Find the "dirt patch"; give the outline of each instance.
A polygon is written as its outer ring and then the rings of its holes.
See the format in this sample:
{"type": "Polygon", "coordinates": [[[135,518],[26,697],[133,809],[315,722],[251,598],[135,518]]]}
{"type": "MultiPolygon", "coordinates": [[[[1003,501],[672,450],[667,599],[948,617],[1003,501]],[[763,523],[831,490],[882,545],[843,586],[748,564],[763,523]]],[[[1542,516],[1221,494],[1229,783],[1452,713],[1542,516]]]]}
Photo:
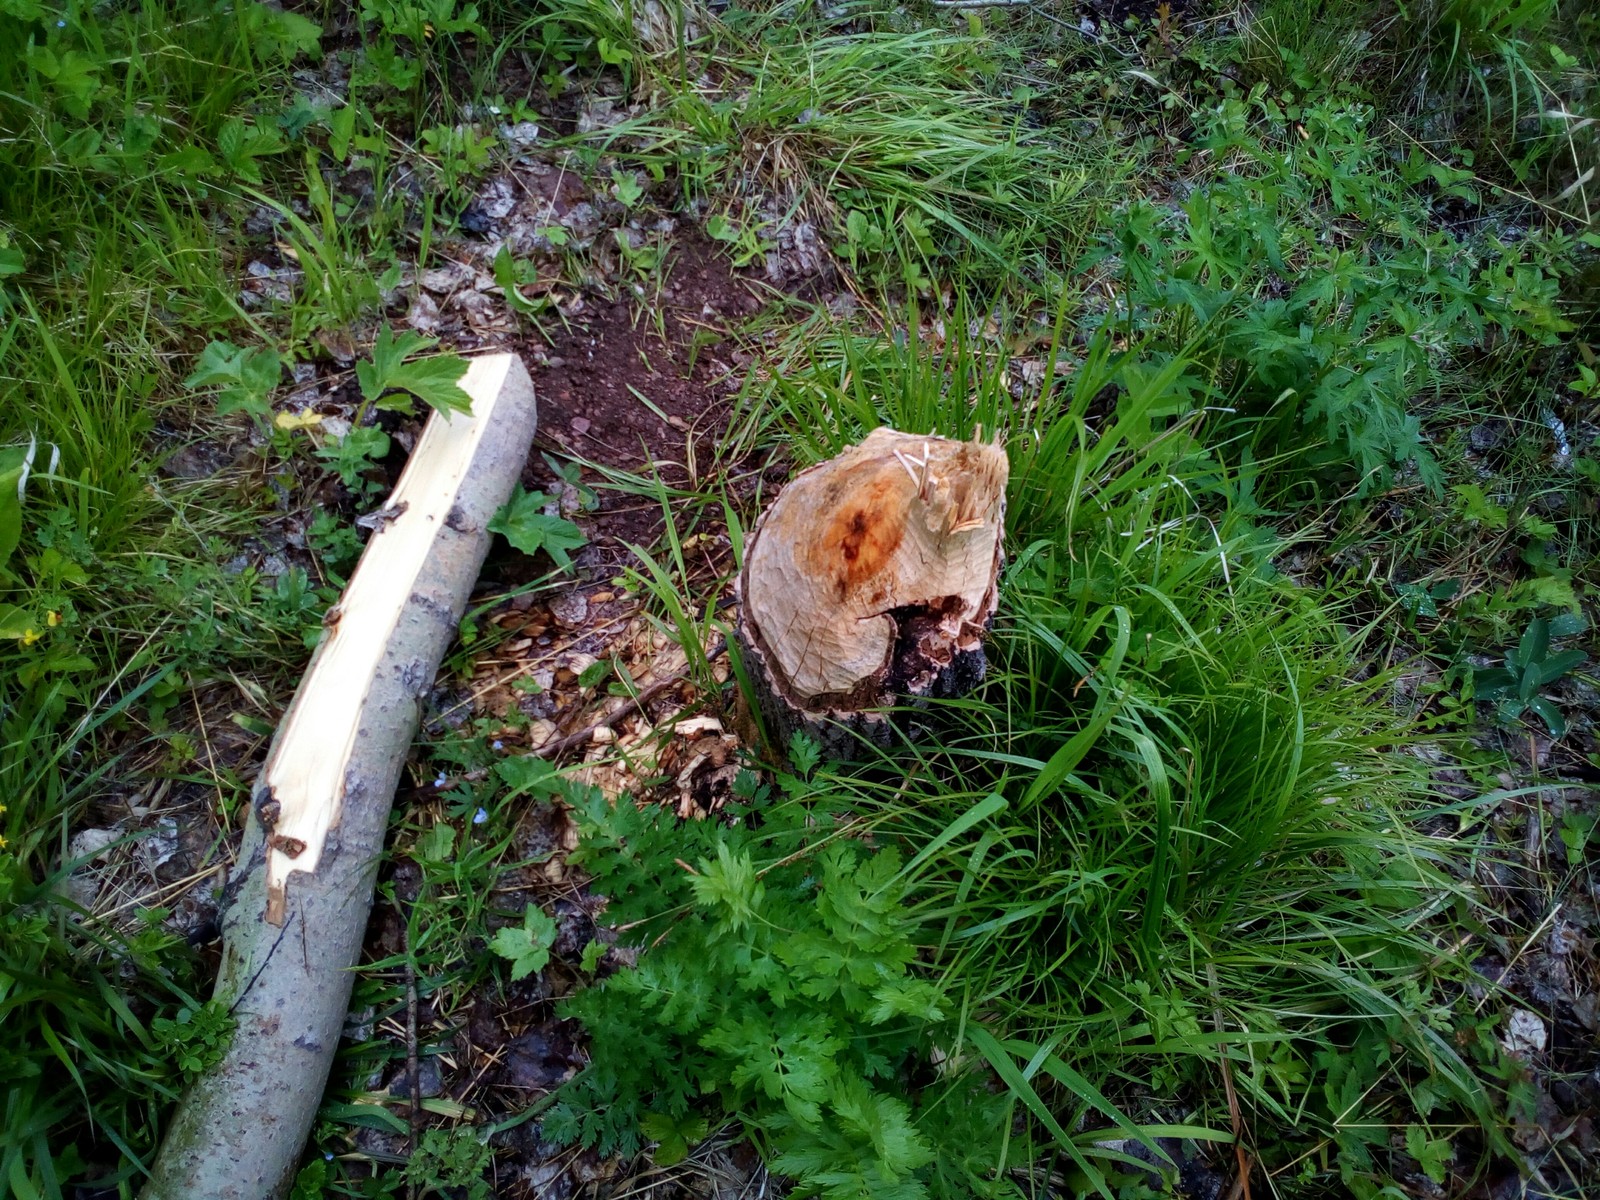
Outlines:
{"type": "MultiPolygon", "coordinates": [[[[539,404],[539,429],[535,448],[647,478],[657,477],[669,488],[700,488],[727,466],[725,436],[743,373],[730,329],[761,310],[760,284],[734,274],[715,246],[693,230],[675,238],[664,283],[645,299],[637,294],[582,304],[550,338],[524,338],[517,346],[533,373],[539,404]]],[[[598,508],[582,522],[595,545],[617,550],[626,541],[649,546],[661,532],[665,515],[656,500],[601,489],[598,508]]],[[[537,452],[524,476],[524,486],[549,488],[557,478],[537,452]]]]}

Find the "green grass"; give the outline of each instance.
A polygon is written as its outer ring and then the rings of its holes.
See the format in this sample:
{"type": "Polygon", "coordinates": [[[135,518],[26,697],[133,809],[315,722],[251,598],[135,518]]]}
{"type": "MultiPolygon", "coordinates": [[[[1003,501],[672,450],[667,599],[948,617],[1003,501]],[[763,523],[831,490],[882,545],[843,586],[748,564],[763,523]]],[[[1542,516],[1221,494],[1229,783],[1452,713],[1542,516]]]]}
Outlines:
{"type": "MultiPolygon", "coordinates": [[[[303,574],[269,582],[223,569],[274,493],[314,487],[328,472],[281,433],[234,474],[193,487],[152,475],[161,447],[212,428],[184,380],[207,342],[264,343],[291,363],[367,318],[398,263],[423,264],[496,154],[492,121],[460,133],[470,104],[544,119],[503,81],[525,67],[549,95],[617,79],[640,109],[619,125],[558,140],[579,172],[643,169],[756,268],[784,227],[812,223],[861,305],[854,321],[823,313],[751,331],[757,355],[737,418],[697,494],[613,474],[677,519],[663,545],[640,548],[632,584],[655,599],[660,627],[703,646],[720,622],[681,538],[725,522],[737,557],[751,517],[717,488],[718,471],[753,454],[822,459],[876,426],[1008,438],[1010,558],[987,683],[890,755],[745,777],[738,825],[614,810],[534,768],[499,770],[477,737],[430,747],[430,767],[488,781],[457,786],[402,840],[424,876],[405,953],[374,964],[360,995],[391,1014],[401,999],[389,972],[412,969],[447,1013],[506,972],[483,943],[518,804],[556,794],[573,803],[615,918],[672,937],[572,1005],[595,1029],[594,1064],[553,1109],[545,1132],[668,1158],[731,1119],[782,1169],[833,1195],[1040,1195],[1046,1185],[1145,1196],[1155,1184],[1111,1138],[1228,1142],[1236,1131],[1277,1194],[1377,1196],[1419,1168],[1462,1190],[1493,1157],[1516,1161],[1506,1119],[1530,1112],[1531,1076],[1496,1044],[1499,995],[1472,1002],[1464,939],[1513,948],[1523,936],[1469,884],[1472,859],[1497,853],[1479,808],[1435,796],[1427,762],[1495,721],[1472,697],[1469,651],[1501,658],[1530,625],[1582,609],[1592,577],[1594,453],[1578,444],[1572,472],[1550,471],[1542,411],[1563,407],[1595,315],[1591,110],[1600,69],[1593,18],[1543,0],[1430,0],[1401,22],[1380,5],[1262,3],[1235,29],[1174,21],[1084,35],[1036,12],[925,13],[784,3],[725,12],[593,2],[371,4],[355,34],[348,104],[318,108],[297,97],[289,70],[318,53],[317,11],[165,0],[112,10],[19,3],[0,22],[0,476],[37,447],[20,508],[0,494],[0,1193],[57,1197],[85,1180],[131,1194],[191,1058],[217,1030],[162,1020],[197,1008],[205,973],[151,914],[120,926],[78,919],[57,892],[71,831],[87,805],[152,757],[215,788],[224,819],[242,796],[240,780],[185,760],[174,706],[213,682],[295,664],[323,600],[303,574]],[[248,247],[229,227],[257,202],[275,209],[307,284],[283,312],[245,315],[233,283],[248,247]],[[1503,415],[1522,433],[1501,460],[1469,453],[1462,428],[1503,415]],[[1428,662],[1426,735],[1394,703],[1398,675],[1428,662]],[[341,170],[370,172],[371,198],[341,192],[341,170]]],[[[482,1180],[483,1146],[431,1134],[412,1174],[422,1184],[482,1180]]],[[[315,1158],[306,1187],[395,1192],[400,1170],[363,1182],[315,1158]]],[[[322,527],[327,583],[347,566],[354,541],[322,527]]],[[[326,1144],[340,1147],[341,1098],[372,1100],[357,1086],[332,1092],[326,1144]]],[[[570,251],[563,268],[583,279],[599,260],[570,251]]],[[[693,674],[713,694],[711,663],[691,649],[693,674]]],[[[364,1075],[385,1049],[352,1052],[364,1075]]]]}
{"type": "Polygon", "coordinates": [[[974,273],[1007,285],[1055,286],[1081,246],[1097,208],[1127,172],[1128,163],[1106,142],[1065,143],[1026,126],[1023,107],[992,89],[997,66],[984,56],[994,48],[986,41],[933,29],[816,35],[795,27],[780,9],[721,39],[719,85],[711,89],[675,82],[655,111],[582,139],[594,147],[678,171],[687,199],[703,198],[741,227],[771,214],[779,227],[806,221],[843,246],[843,255],[862,277],[927,293],[942,283],[949,258],[968,257],[974,273]]]}
{"type": "MultiPolygon", "coordinates": [[[[922,1080],[902,1092],[925,1155],[904,1195],[1013,1195],[1053,1151],[1077,1163],[1077,1187],[1115,1186],[1119,1161],[1090,1148],[1119,1118],[1144,1131],[1182,1123],[1191,1137],[1228,1137],[1224,1073],[1239,1096],[1254,1155],[1271,1172],[1327,1147],[1330,1169],[1305,1168],[1300,1186],[1376,1189],[1394,1165],[1385,1142],[1348,1105],[1434,1138],[1433,1126],[1464,1119],[1483,1131],[1482,1152],[1505,1151],[1491,1080],[1506,1064],[1469,1015],[1451,1010],[1470,973],[1452,948],[1474,919],[1459,869],[1467,848],[1426,828],[1441,813],[1422,761],[1401,746],[1417,736],[1389,703],[1390,674],[1367,670],[1361,638],[1340,627],[1339,612],[1288,584],[1271,564],[1282,543],[1218,504],[1217,467],[1181,387],[1181,363],[1148,373],[1139,353],[1116,354],[1094,346],[1077,379],[1040,399],[1013,438],[1013,556],[991,649],[996,669],[977,696],[942,706],[929,735],[856,767],[826,766],[783,791],[815,808],[805,824],[755,797],[757,869],[768,890],[737,901],[649,875],[655,844],[746,854],[750,839],[588,815],[586,859],[643,945],[688,940],[574,1005],[595,1030],[594,1075],[571,1100],[574,1134],[614,1146],[631,1112],[692,1113],[670,1089],[634,1079],[626,1062],[684,1059],[717,1080],[712,1031],[754,1019],[773,983],[742,954],[788,956],[806,913],[776,908],[784,863],[822,852],[840,836],[822,814],[853,818],[847,834],[895,860],[857,873],[878,883],[865,902],[901,905],[895,942],[865,948],[894,962],[909,953],[934,1000],[919,1036],[881,1018],[830,1009],[826,1028],[847,1048],[814,1069],[847,1080],[850,1053],[893,1044],[889,1076],[922,1080]],[[962,1117],[985,1062],[1009,1085],[981,1135],[962,1117]],[[744,939],[718,905],[752,904],[769,931],[744,939]],[[1096,431],[1085,423],[1087,400],[1115,383],[1126,392],[1096,431]],[[968,1067],[939,1082],[925,1075],[934,1050],[968,1067]]],[[[926,351],[848,340],[848,375],[879,401],[873,411],[788,409],[785,425],[809,457],[880,419],[914,431],[949,413],[946,389],[975,381],[926,351]]],[[[816,1172],[805,1126],[782,1121],[734,1075],[721,1100],[770,1142],[772,1153],[830,1196],[854,1195],[855,1181],[816,1172]]],[[[996,419],[1003,362],[991,361],[970,389],[977,415],[996,419]]],[[[853,978],[884,978],[862,963],[853,978]]]]}
{"type": "Polygon", "coordinates": [[[0,567],[0,604],[11,614],[0,647],[0,834],[0,1020],[6,1117],[0,1140],[0,1190],[19,1197],[60,1196],[74,1179],[130,1190],[182,1080],[153,1019],[192,1002],[208,986],[191,951],[154,918],[121,925],[84,920],[61,897],[70,833],[84,806],[119,778],[168,707],[161,699],[247,651],[280,657],[283,631],[264,613],[251,576],[227,577],[219,568],[221,539],[252,523],[249,495],[222,496],[151,478],[156,422],[191,423],[171,402],[197,335],[239,319],[212,217],[245,171],[227,159],[228,122],[284,79],[283,65],[303,33],[293,19],[252,4],[213,13],[199,5],[150,4],[108,15],[73,9],[32,23],[27,4],[0,17],[0,234],[12,269],[0,284],[0,444],[37,446],[21,506],[13,512],[20,541],[0,567]]]}

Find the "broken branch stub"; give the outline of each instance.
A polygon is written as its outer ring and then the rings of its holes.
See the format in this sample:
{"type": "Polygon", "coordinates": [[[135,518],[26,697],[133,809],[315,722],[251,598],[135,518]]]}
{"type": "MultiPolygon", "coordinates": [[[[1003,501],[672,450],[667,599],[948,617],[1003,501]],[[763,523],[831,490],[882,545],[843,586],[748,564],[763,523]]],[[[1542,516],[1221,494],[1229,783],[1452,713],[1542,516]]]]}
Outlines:
{"type": "Polygon", "coordinates": [[[892,733],[887,710],[899,703],[962,694],[982,679],[986,664],[981,644],[997,605],[1008,460],[1001,445],[905,434],[881,427],[841,454],[797,474],[763,515],[751,535],[739,581],[740,609],[735,630],[767,729],[784,745],[796,730],[813,735],[832,755],[845,755],[856,736],[887,745],[892,733]]]}
{"type": "Polygon", "coordinates": [[[358,564],[282,724],[258,781],[223,920],[223,958],[214,995],[236,1016],[237,1028],[222,1060],[197,1081],[181,1101],[141,1196],[143,1200],[273,1200],[288,1193],[323,1092],[344,1024],[393,797],[421,716],[422,702],[457,628],[489,546],[488,522],[508,498],[524,466],[535,429],[535,401],[531,382],[519,357],[505,353],[473,359],[460,384],[473,401],[469,414],[432,415],[358,564]]]}

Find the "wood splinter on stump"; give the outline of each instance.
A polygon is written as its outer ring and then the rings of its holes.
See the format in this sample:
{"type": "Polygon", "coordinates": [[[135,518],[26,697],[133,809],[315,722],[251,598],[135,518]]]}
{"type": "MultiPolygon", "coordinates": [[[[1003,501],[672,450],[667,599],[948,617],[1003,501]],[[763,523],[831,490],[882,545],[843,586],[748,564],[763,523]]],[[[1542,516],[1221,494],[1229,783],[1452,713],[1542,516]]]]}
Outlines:
{"type": "Polygon", "coordinates": [[[902,433],[881,427],[834,458],[804,470],[785,487],[752,531],[739,581],[740,612],[735,630],[768,731],[784,746],[797,730],[817,738],[830,756],[845,755],[857,737],[886,746],[893,734],[887,710],[899,704],[963,694],[982,680],[986,666],[982,643],[997,605],[1008,463],[1003,446],[902,433]]]}

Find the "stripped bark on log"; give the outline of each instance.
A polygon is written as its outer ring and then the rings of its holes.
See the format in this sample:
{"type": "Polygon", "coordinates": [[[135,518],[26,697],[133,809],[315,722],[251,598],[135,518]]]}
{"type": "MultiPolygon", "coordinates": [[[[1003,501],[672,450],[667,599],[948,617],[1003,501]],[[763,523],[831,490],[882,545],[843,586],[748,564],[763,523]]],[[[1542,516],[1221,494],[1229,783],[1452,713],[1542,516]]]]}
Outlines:
{"type": "Polygon", "coordinates": [[[142,1200],[271,1200],[288,1193],[322,1095],[345,1019],[393,797],[435,673],[452,639],[490,544],[487,523],[510,495],[529,453],[536,418],[532,384],[519,358],[506,354],[474,359],[460,384],[473,400],[471,414],[432,415],[369,542],[279,730],[257,786],[224,921],[223,959],[215,994],[236,1015],[238,1026],[224,1059],[193,1086],[181,1102],[144,1190],[142,1200]]]}
{"type": "Polygon", "coordinates": [[[906,434],[880,427],[859,444],[795,476],[753,529],[739,582],[740,609],[736,632],[768,730],[784,745],[797,729],[819,739],[830,754],[845,755],[858,737],[886,745],[893,734],[887,710],[897,704],[962,694],[982,679],[986,665],[981,644],[997,605],[1008,460],[1001,446],[906,434]]]}

